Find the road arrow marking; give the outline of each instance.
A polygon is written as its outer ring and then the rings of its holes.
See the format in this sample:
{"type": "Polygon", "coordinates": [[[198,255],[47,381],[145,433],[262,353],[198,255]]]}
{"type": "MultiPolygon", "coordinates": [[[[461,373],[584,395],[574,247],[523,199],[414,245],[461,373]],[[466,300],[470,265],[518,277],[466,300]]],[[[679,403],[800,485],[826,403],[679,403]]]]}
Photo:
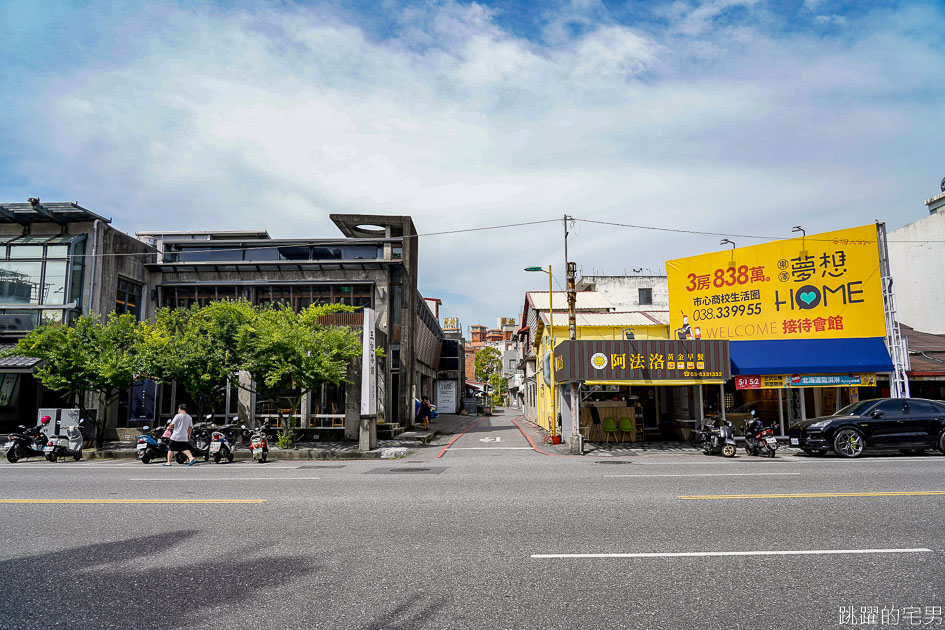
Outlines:
{"type": "Polygon", "coordinates": [[[499,442],[501,441],[501,437],[488,437],[480,439],[480,442],[499,442]]]}

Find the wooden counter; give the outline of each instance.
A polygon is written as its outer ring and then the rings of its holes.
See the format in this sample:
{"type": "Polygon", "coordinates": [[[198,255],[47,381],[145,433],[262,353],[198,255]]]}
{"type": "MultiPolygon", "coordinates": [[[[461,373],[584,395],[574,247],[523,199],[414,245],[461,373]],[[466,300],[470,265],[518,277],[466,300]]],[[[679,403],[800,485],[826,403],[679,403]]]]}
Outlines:
{"type": "Polygon", "coordinates": [[[636,411],[634,407],[628,407],[624,401],[607,401],[596,403],[586,403],[582,405],[580,417],[582,431],[588,441],[609,441],[603,430],[603,424],[606,419],[613,419],[618,428],[621,418],[629,418],[633,423],[634,431],[613,434],[614,439],[633,442],[643,441],[643,428],[636,418],[636,411]],[[596,407],[601,421],[600,429],[594,426],[590,406],[596,407]]]}

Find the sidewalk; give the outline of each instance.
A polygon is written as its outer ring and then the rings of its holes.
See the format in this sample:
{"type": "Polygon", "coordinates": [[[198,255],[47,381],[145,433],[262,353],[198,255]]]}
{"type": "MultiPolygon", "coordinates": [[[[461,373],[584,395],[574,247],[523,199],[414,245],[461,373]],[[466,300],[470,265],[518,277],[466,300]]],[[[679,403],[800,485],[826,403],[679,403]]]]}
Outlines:
{"type": "MultiPolygon", "coordinates": [[[[395,439],[379,440],[376,448],[366,452],[359,451],[357,442],[305,442],[297,444],[295,448],[286,449],[270,446],[269,461],[280,460],[393,459],[407,456],[413,451],[433,443],[438,436],[451,436],[466,429],[479,419],[475,416],[465,416],[457,414],[441,414],[430,423],[430,430],[414,430],[399,434],[395,439]]],[[[99,459],[136,459],[136,442],[106,442],[101,450],[88,448],[83,450],[83,458],[88,460],[99,459]]],[[[234,454],[236,460],[251,460],[250,452],[243,443],[239,443],[234,454]]]]}

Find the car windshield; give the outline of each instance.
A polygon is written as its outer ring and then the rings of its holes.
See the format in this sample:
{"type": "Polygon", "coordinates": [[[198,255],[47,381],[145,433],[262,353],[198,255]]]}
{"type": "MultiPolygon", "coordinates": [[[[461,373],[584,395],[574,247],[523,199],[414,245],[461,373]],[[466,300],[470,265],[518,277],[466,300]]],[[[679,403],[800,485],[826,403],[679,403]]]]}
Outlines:
{"type": "Polygon", "coordinates": [[[832,415],[839,416],[856,416],[861,415],[866,409],[872,405],[874,401],[860,401],[862,402],[853,403],[837,411],[832,415]]]}

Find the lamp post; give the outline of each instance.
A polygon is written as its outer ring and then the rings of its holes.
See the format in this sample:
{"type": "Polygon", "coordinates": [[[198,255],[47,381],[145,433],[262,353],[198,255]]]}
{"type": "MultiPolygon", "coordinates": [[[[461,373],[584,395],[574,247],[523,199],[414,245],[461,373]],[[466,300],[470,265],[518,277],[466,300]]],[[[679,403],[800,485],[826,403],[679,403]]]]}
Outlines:
{"type": "Polygon", "coordinates": [[[538,266],[526,267],[524,270],[528,272],[543,272],[547,274],[549,278],[549,338],[551,347],[550,366],[551,398],[552,411],[551,428],[551,435],[556,436],[557,421],[556,416],[556,396],[554,380],[554,347],[553,324],[553,301],[552,268],[550,264],[547,269],[538,266]]]}

